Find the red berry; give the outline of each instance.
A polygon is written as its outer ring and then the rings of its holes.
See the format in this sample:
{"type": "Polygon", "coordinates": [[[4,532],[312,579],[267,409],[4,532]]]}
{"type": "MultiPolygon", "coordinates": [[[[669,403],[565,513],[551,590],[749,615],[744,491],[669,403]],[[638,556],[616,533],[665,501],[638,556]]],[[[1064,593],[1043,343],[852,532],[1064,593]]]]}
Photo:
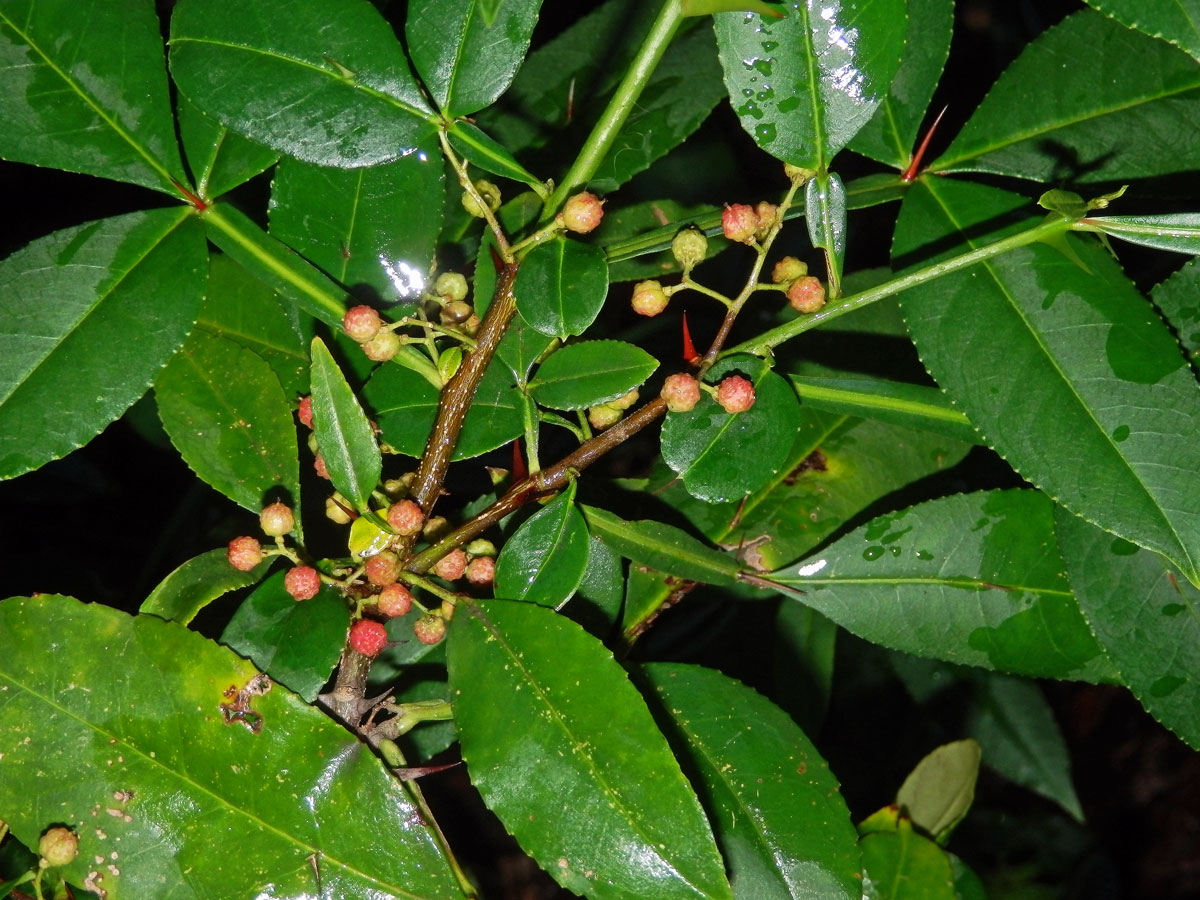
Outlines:
{"type": "Polygon", "coordinates": [[[819,310],[825,305],[826,299],[825,289],[818,278],[806,275],[795,280],[788,289],[787,296],[791,307],[801,313],[813,313],[819,310]]]}
{"type": "Polygon", "coordinates": [[[444,638],[446,631],[446,622],[440,615],[428,614],[418,619],[413,626],[414,635],[421,644],[434,645],[438,643],[444,638]]]}
{"type": "Polygon", "coordinates": [[[285,590],[297,601],[307,600],[316,596],[321,587],[321,580],[318,571],[310,566],[295,566],[286,573],[284,580],[285,590]]]}
{"type": "Polygon", "coordinates": [[[311,396],[306,396],[300,399],[297,413],[300,422],[307,427],[311,429],[313,425],[312,400],[311,396]]]}
{"type": "Polygon", "coordinates": [[[754,241],[759,225],[759,218],[754,208],[746,204],[730,204],[725,207],[722,213],[722,226],[725,237],[732,241],[750,244],[754,241]]]}
{"type": "Polygon", "coordinates": [[[635,286],[631,302],[633,310],[640,315],[651,317],[658,315],[666,308],[669,299],[659,282],[655,280],[639,281],[635,286]]]}
{"type": "Polygon", "coordinates": [[[730,414],[743,412],[751,408],[755,401],[755,392],[752,383],[744,377],[735,375],[724,378],[718,386],[716,400],[730,414]]]}
{"type": "Polygon", "coordinates": [[[469,583],[479,586],[486,586],[494,583],[495,561],[493,557],[481,556],[470,560],[465,571],[466,577],[469,583]]]}
{"type": "Polygon", "coordinates": [[[293,512],[289,507],[281,502],[275,502],[264,508],[260,515],[260,524],[265,534],[274,537],[286,535],[294,529],[295,525],[293,512]]]}
{"type": "Polygon", "coordinates": [[[367,619],[360,619],[351,626],[348,639],[349,646],[356,651],[369,658],[376,658],[388,644],[388,636],[385,626],[378,622],[367,619]]]}
{"type": "Polygon", "coordinates": [[[603,201],[590,192],[582,192],[569,197],[560,215],[562,224],[567,230],[577,233],[587,233],[599,226],[603,217],[603,201]]]}
{"type": "Polygon", "coordinates": [[[411,592],[407,586],[399,583],[394,583],[384,588],[376,598],[376,603],[381,615],[391,618],[405,616],[411,609],[414,599],[411,592]]]}
{"type": "Polygon", "coordinates": [[[263,559],[261,544],[257,539],[249,536],[242,536],[232,539],[228,545],[227,558],[232,567],[241,571],[250,571],[260,564],[263,559]]]}
{"type": "Polygon", "coordinates": [[[369,582],[378,586],[385,586],[395,583],[399,576],[400,567],[397,555],[390,551],[385,550],[366,559],[364,566],[366,576],[369,582]]]}
{"type": "Polygon", "coordinates": [[[347,309],[343,319],[343,328],[348,336],[359,343],[365,343],[375,338],[383,324],[382,320],[377,311],[368,305],[358,305],[347,309]]]}
{"type": "Polygon", "coordinates": [[[417,503],[409,499],[404,499],[390,506],[387,513],[387,519],[391,527],[400,535],[409,536],[418,534],[425,525],[425,515],[417,503]]]}
{"type": "Polygon", "coordinates": [[[460,548],[456,548],[440,559],[433,567],[434,574],[448,581],[453,581],[461,578],[464,573],[467,563],[466,552],[460,548]]]}
{"type": "Polygon", "coordinates": [[[687,412],[694,408],[701,395],[701,389],[697,379],[686,373],[679,373],[668,376],[664,382],[660,395],[667,403],[668,409],[673,412],[687,412]]]}

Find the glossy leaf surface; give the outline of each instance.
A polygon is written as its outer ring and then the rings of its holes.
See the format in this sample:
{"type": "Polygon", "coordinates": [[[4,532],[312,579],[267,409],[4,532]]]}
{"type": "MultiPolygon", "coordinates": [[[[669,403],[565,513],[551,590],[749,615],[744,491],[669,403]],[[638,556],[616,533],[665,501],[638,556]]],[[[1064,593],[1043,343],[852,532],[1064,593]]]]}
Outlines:
{"type": "Polygon", "coordinates": [[[867,640],[913,654],[1033,676],[1093,680],[1111,678],[1112,670],[1086,625],[1067,585],[1053,535],[1053,504],[1041,493],[1017,490],[954,495],[876,518],[810,557],[767,576],[794,597],[867,640]]]}
{"type": "Polygon", "coordinates": [[[350,168],[385,163],[404,155],[434,130],[428,109],[392,29],[367,0],[266,0],[244,6],[231,16],[222,0],[185,0],[176,5],[171,24],[171,72],[181,91],[204,111],[240,134],[310,163],[350,168]]]}
{"type": "Polygon", "coordinates": [[[165,897],[255,896],[265,891],[278,898],[301,898],[324,890],[348,899],[413,898],[440,900],[461,895],[435,841],[402,788],[345,729],[280,686],[272,686],[249,662],[181,626],[151,616],[131,617],[112,609],[55,596],[0,601],[0,675],[6,701],[0,708],[6,778],[0,781],[0,807],[17,838],[30,845],[51,820],[77,826],[81,855],[64,872],[77,885],[94,869],[109,900],[165,897]],[[57,651],[48,657],[41,637],[54,633],[57,651]],[[311,858],[319,858],[320,889],[311,858]],[[200,828],[205,840],[190,838],[200,828]]]}
{"type": "Polygon", "coordinates": [[[1200,149],[1189,137],[1200,125],[1200,68],[1191,57],[1161,41],[1127,29],[1097,13],[1085,9],[1040,35],[1005,72],[940,159],[929,167],[934,171],[986,171],[1049,183],[1082,183],[1141,178],[1193,169],[1200,165],[1200,149]]]}
{"type": "Polygon", "coordinates": [[[153,615],[183,625],[189,624],[198,612],[214,600],[229,592],[254,584],[264,576],[274,561],[270,557],[250,571],[239,571],[229,564],[226,548],[219,548],[199,555],[180,565],[156,586],[139,607],[138,613],[153,615]]]}
{"type": "Polygon", "coordinates": [[[615,340],[574,342],[557,350],[545,359],[530,382],[531,396],[541,405],[563,410],[582,409],[619,398],[640,385],[658,368],[658,362],[650,354],[635,345],[615,340]]]}
{"type": "Polygon", "coordinates": [[[408,5],[405,32],[408,48],[416,68],[435,103],[449,119],[469,115],[493,103],[509,85],[526,53],[542,0],[506,0],[495,5],[489,14],[488,3],[476,0],[448,5],[438,0],[417,0],[408,5]]]}
{"type": "Polygon", "coordinates": [[[311,704],[327,680],[342,651],[350,621],[350,612],[345,599],[338,590],[326,585],[312,599],[297,601],[284,588],[285,572],[280,571],[270,577],[243,601],[224,629],[220,641],[243,657],[247,658],[275,681],[295,692],[311,704]]]}
{"type": "Polygon", "coordinates": [[[589,898],[732,898],[722,864],[701,807],[641,698],[608,650],[572,621],[534,604],[494,601],[461,607],[452,622],[447,654],[456,724],[471,779],[491,808],[528,853],[565,888],[589,898]]]}
{"type": "Polygon", "coordinates": [[[762,486],[778,473],[786,460],[794,440],[798,411],[795,393],[781,377],[770,370],[760,359],[744,356],[733,356],[720,361],[709,370],[709,379],[714,381],[737,372],[752,381],[756,394],[754,405],[746,412],[728,414],[713,400],[704,395],[694,409],[685,413],[668,413],[662,429],[662,451],[664,460],[681,477],[686,488],[694,497],[711,502],[737,499],[762,486]]]}
{"type": "Polygon", "coordinates": [[[734,584],[741,567],[734,558],[703,543],[680,529],[670,525],[652,520],[627,521],[612,513],[596,507],[585,507],[584,511],[590,531],[623,556],[633,561],[668,574],[694,581],[722,585],[734,584]]]}
{"type": "Polygon", "coordinates": [[[180,455],[202,480],[241,506],[257,514],[270,499],[282,499],[294,506],[299,500],[298,449],[292,407],[269,363],[235,342],[197,328],[155,380],[155,396],[162,423],[180,455]]]}
{"type": "Polygon", "coordinates": [[[1195,748],[1200,749],[1200,723],[1195,712],[1200,701],[1200,592],[1180,576],[1156,554],[1148,552],[1061,511],[1055,516],[1059,539],[1070,577],[1083,613],[1125,684],[1152,715],[1195,748]]]}
{"type": "Polygon", "coordinates": [[[863,893],[864,900],[958,900],[954,885],[954,878],[948,855],[932,841],[915,832],[908,819],[900,819],[895,831],[869,833],[860,840],[860,849],[864,870],[863,893]]]}
{"type": "Polygon", "coordinates": [[[278,160],[279,155],[275,150],[242,137],[207,115],[185,97],[176,98],[179,133],[189,165],[194,177],[196,193],[201,199],[210,200],[220,196],[266,170],[278,160]]]}
{"type": "Polygon", "coordinates": [[[1141,0],[1087,0],[1089,5],[1124,25],[1154,37],[1161,38],[1179,47],[1200,61],[1200,7],[1192,0],[1155,0],[1148,2],[1141,0]]]}
{"type": "MultiPolygon", "coordinates": [[[[439,392],[416,372],[392,364],[378,368],[364,390],[364,397],[382,431],[383,439],[405,455],[419,457],[423,451],[436,414],[439,392]]],[[[521,404],[527,401],[512,386],[512,375],[501,366],[493,365],[485,373],[465,422],[452,459],[458,460],[472,458],[511,441],[524,433],[521,404]]]]}
{"type": "Polygon", "coordinates": [[[370,497],[381,479],[382,460],[372,427],[348,383],[322,341],[318,338],[311,343],[313,428],[319,449],[335,487],[362,512],[368,511],[370,497]]]}
{"type": "Polygon", "coordinates": [[[0,294],[23,300],[0,304],[0,478],[14,477],[82,446],[144,394],[156,373],[181,344],[195,320],[204,288],[207,252],[201,229],[185,210],[179,208],[133,213],[60,231],[36,241],[0,263],[0,294]],[[136,352],[115,354],[114,348],[127,346],[136,341],[136,352]]]}
{"type": "Polygon", "coordinates": [[[520,600],[556,608],[569,599],[581,583],[589,558],[588,528],[574,502],[574,489],[562,493],[524,522],[505,543],[496,562],[495,577],[496,596],[505,599],[520,600]]]}
{"type": "Polygon", "coordinates": [[[735,897],[746,900],[780,900],[819,897],[823,900],[858,900],[862,892],[856,835],[836,780],[809,739],[784,712],[751,689],[715,670],[680,664],[653,664],[643,668],[657,701],[656,715],[701,784],[707,810],[728,863],[735,897]]]}
{"type": "Polygon", "coordinates": [[[348,171],[286,159],[279,165],[272,186],[270,232],[367,302],[387,304],[400,300],[414,303],[424,287],[442,220],[443,162],[435,140],[427,138],[402,158],[388,164],[348,171]]]}
{"type": "Polygon", "coordinates": [[[524,259],[513,286],[519,312],[532,327],[543,334],[560,338],[580,334],[592,324],[604,303],[608,288],[607,267],[603,251],[596,247],[563,237],[559,237],[537,247],[524,259]]]}
{"type": "Polygon", "coordinates": [[[133,0],[119,5],[106,3],[82,4],[68,0],[18,0],[0,4],[0,119],[6,124],[0,131],[0,157],[135,183],[177,196],[170,179],[184,182],[169,102],[160,26],[151,0],[133,0]]]}
{"type": "Polygon", "coordinates": [[[1114,216],[1088,217],[1089,230],[1095,230],[1127,242],[1162,250],[1200,256],[1200,214],[1190,213],[1138,216],[1114,216]]]}
{"type": "Polygon", "coordinates": [[[713,17],[728,94],[743,127],[765,152],[792,164],[824,172],[833,157],[867,122],[887,93],[903,54],[906,17],[905,4],[896,0],[841,0],[835,3],[819,3],[814,0],[797,0],[786,4],[788,15],[780,20],[753,13],[722,13],[713,17]]]}
{"type": "Polygon", "coordinates": [[[1154,288],[1151,295],[1156,307],[1162,314],[1177,336],[1189,358],[1194,361],[1200,351],[1200,303],[1197,298],[1200,294],[1200,261],[1192,260],[1167,279],[1154,288]]]}
{"type": "Polygon", "coordinates": [[[507,149],[476,126],[465,120],[454,121],[446,132],[447,136],[454,150],[460,154],[469,163],[478,167],[487,172],[511,179],[538,188],[542,186],[541,182],[518,162],[507,149]]]}
{"type": "MultiPolygon", "coordinates": [[[[1200,444],[1194,438],[1200,416],[1200,391],[1175,339],[1101,246],[1065,235],[1071,257],[1048,245],[1027,246],[900,296],[908,328],[927,368],[988,441],[1018,472],[1068,508],[1141,545],[1158,550],[1179,562],[1190,579],[1200,580],[1200,494],[1193,489],[1193,474],[1200,469],[1200,444]]],[[[1008,221],[1023,205],[1021,198],[993,189],[940,179],[912,188],[902,207],[893,254],[898,258],[927,257],[922,249],[939,240],[954,240],[965,250],[996,238],[995,222],[1008,221]]]]}
{"type": "Polygon", "coordinates": [[[941,76],[949,51],[954,22],[954,5],[952,0],[907,0],[908,16],[903,59],[886,96],[870,120],[848,144],[851,150],[902,170],[907,167],[916,148],[921,124],[925,117],[928,105],[941,76]]]}
{"type": "Polygon", "coordinates": [[[860,416],[939,434],[954,440],[974,443],[979,439],[968,419],[949,402],[944,393],[935,387],[859,377],[792,376],[790,380],[803,405],[831,412],[860,416]]]}

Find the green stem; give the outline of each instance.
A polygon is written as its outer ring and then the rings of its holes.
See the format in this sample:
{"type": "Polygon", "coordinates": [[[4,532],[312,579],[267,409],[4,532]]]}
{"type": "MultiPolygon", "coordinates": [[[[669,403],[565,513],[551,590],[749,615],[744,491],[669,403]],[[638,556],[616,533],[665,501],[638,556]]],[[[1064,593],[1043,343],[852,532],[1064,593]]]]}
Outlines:
{"type": "Polygon", "coordinates": [[[665,0],[661,9],[638,53],[569,170],[547,199],[544,208],[543,221],[552,217],[570,194],[586,184],[595,173],[611,147],[675,34],[683,18],[681,0],[665,0]]]}
{"type": "Polygon", "coordinates": [[[746,342],[725,350],[722,356],[738,353],[749,353],[764,357],[768,356],[773,348],[827,322],[877,301],[1024,246],[1049,239],[1072,229],[1074,223],[1057,217],[994,243],[926,267],[843,299],[815,313],[807,315],[769,330],[746,342]]]}

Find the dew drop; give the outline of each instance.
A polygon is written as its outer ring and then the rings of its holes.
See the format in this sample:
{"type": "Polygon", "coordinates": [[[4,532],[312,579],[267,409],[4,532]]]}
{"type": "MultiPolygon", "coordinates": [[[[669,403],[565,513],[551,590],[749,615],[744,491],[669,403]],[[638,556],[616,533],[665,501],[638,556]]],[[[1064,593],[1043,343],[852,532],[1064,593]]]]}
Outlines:
{"type": "Polygon", "coordinates": [[[1115,442],[1123,442],[1130,436],[1130,429],[1128,425],[1120,425],[1112,432],[1112,437],[1115,442]]]}
{"type": "Polygon", "coordinates": [[[771,123],[763,123],[755,126],[755,137],[760,144],[765,144],[775,140],[777,133],[775,124],[771,123]]]}
{"type": "Polygon", "coordinates": [[[876,560],[882,556],[885,550],[885,548],[881,546],[872,546],[863,551],[863,558],[868,561],[872,561],[876,560]]]}

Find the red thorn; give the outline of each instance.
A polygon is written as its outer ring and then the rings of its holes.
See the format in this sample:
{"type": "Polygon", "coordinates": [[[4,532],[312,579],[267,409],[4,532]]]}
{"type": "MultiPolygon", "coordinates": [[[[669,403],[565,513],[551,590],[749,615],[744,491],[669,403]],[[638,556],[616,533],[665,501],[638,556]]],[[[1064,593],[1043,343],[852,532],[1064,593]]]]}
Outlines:
{"type": "Polygon", "coordinates": [[[178,181],[171,179],[172,183],[187,202],[199,212],[204,212],[210,205],[178,181]]]}
{"type": "Polygon", "coordinates": [[[911,162],[901,177],[903,182],[910,183],[918,177],[922,161],[932,138],[940,122],[948,109],[948,106],[944,106],[927,131],[914,154],[911,162]]]}
{"type": "Polygon", "coordinates": [[[528,468],[521,450],[520,440],[518,439],[513,441],[512,460],[512,479],[514,484],[524,481],[528,476],[528,468]]]}
{"type": "Polygon", "coordinates": [[[490,254],[496,272],[499,273],[503,271],[505,264],[494,245],[489,245],[490,254]]]}
{"type": "Polygon", "coordinates": [[[686,313],[683,313],[681,318],[682,326],[682,335],[683,357],[684,361],[690,365],[695,363],[702,358],[695,348],[689,330],[686,317],[686,313]]]}

